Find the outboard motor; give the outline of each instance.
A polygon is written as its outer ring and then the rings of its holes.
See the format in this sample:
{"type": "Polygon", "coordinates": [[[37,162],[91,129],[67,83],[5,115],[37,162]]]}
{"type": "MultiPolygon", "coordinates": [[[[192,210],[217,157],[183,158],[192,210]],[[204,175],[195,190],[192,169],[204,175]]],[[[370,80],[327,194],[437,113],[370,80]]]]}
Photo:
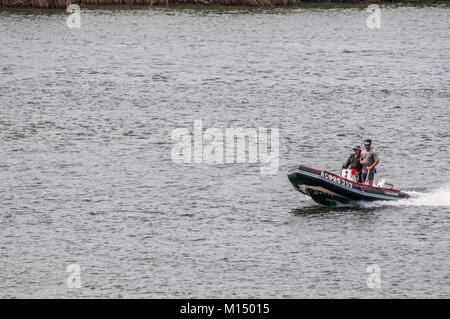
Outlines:
{"type": "Polygon", "coordinates": [[[394,187],[394,185],[385,181],[384,179],[380,179],[379,183],[378,181],[377,187],[385,188],[389,189],[393,189],[394,187]]]}
{"type": "Polygon", "coordinates": [[[358,180],[358,174],[356,169],[342,169],[341,175],[342,177],[352,181],[357,182],[358,180]]]}

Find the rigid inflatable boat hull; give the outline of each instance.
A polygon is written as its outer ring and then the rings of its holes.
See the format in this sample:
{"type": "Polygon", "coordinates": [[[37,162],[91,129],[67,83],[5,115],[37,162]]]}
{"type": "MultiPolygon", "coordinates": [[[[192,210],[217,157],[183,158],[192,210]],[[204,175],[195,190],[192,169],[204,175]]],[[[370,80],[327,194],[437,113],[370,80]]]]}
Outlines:
{"type": "Polygon", "coordinates": [[[356,201],[367,201],[396,200],[409,198],[409,195],[398,190],[370,186],[352,181],[331,173],[301,165],[300,167],[289,172],[288,177],[295,189],[309,196],[315,201],[320,204],[327,205],[334,205],[338,203],[347,204],[356,201]]]}

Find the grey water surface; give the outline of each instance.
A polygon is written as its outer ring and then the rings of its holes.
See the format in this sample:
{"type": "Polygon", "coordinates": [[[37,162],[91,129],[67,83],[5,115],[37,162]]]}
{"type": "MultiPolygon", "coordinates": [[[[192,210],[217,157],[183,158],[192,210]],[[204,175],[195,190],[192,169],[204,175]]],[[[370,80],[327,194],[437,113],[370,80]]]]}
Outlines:
{"type": "Polygon", "coordinates": [[[365,25],[369,13],[362,8],[239,9],[197,8],[81,9],[81,29],[66,27],[67,14],[61,10],[0,10],[0,298],[108,297],[153,298],[205,297],[328,298],[450,298],[450,173],[449,132],[450,102],[450,8],[442,5],[429,7],[381,7],[381,29],[370,29],[365,25]],[[394,203],[377,203],[338,207],[322,207],[292,188],[285,173],[300,163],[337,172],[355,145],[370,137],[381,160],[377,173],[414,198],[394,203]],[[279,128],[279,168],[276,174],[261,174],[259,164],[180,164],[172,162],[172,131],[178,128],[193,130],[194,120],[203,120],[203,128],[279,128]],[[70,264],[80,265],[81,288],[70,288],[66,282],[71,273],[65,271],[70,264]],[[381,288],[370,288],[368,267],[379,265],[381,288]]]}

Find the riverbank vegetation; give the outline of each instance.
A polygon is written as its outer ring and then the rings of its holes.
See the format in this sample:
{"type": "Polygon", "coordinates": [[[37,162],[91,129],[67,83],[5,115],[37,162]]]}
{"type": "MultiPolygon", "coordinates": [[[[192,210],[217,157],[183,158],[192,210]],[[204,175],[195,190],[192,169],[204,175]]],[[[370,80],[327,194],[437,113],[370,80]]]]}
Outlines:
{"type": "MultiPolygon", "coordinates": [[[[46,8],[66,8],[70,4],[77,4],[83,7],[90,6],[106,6],[110,5],[115,6],[119,5],[134,6],[142,6],[180,4],[209,5],[264,6],[272,7],[279,6],[296,6],[302,3],[351,3],[355,4],[374,3],[397,3],[400,1],[390,0],[321,0],[238,0],[0,0],[0,6],[7,7],[23,7],[46,8]]],[[[436,0],[411,0],[403,2],[422,3],[427,3],[446,2],[448,1],[436,0]]]]}

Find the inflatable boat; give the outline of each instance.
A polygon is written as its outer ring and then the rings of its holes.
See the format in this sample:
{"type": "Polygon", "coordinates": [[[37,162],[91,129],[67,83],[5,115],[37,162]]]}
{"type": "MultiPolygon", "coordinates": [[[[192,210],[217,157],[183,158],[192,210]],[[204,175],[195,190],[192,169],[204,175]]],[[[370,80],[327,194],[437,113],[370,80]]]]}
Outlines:
{"type": "Polygon", "coordinates": [[[393,185],[385,182],[381,179],[377,186],[370,186],[357,182],[357,177],[354,170],[343,169],[340,176],[329,172],[316,169],[303,165],[299,167],[288,172],[288,177],[294,188],[302,193],[311,197],[315,202],[325,205],[335,205],[339,203],[346,204],[357,201],[365,201],[396,200],[409,198],[409,195],[393,188],[393,185]]]}

